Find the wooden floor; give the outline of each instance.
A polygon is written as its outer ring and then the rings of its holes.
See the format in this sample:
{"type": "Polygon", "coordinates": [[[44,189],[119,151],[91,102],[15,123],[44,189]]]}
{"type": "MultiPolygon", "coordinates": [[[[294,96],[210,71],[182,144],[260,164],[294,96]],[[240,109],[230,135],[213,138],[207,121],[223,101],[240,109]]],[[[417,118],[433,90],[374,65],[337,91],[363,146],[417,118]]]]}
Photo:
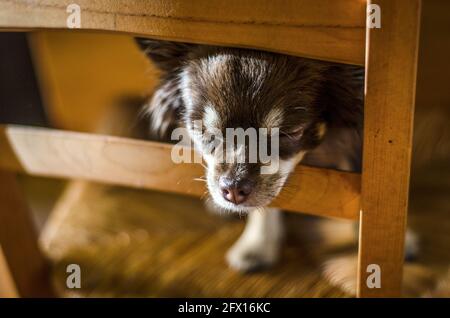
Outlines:
{"type": "MultiPolygon", "coordinates": [[[[43,234],[42,241],[54,264],[53,279],[59,293],[64,296],[174,297],[349,297],[355,285],[356,229],[352,223],[295,215],[287,215],[290,231],[280,264],[266,272],[243,275],[228,269],[223,256],[241,232],[244,224],[243,219],[217,216],[205,210],[202,203],[196,199],[160,193],[78,182],[65,182],[24,177],[22,181],[40,225],[52,206],[56,205],[48,227],[43,234]],[[66,266],[73,263],[80,264],[82,273],[82,289],[75,291],[65,288],[66,266]],[[348,292],[344,292],[340,287],[346,288],[348,292]]],[[[421,253],[416,261],[405,266],[405,296],[431,296],[440,282],[439,296],[450,296],[447,282],[450,257],[448,246],[450,239],[450,171],[436,165],[436,169],[416,173],[412,180],[418,184],[413,188],[410,223],[421,234],[421,253]]]]}

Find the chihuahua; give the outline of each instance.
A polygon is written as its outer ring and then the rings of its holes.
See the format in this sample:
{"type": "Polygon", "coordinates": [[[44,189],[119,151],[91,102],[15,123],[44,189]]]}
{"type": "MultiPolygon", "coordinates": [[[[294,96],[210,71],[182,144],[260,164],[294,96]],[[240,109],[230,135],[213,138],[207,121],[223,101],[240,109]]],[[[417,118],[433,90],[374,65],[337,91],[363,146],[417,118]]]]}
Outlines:
{"type": "MultiPolygon", "coordinates": [[[[347,171],[361,171],[361,136],[363,121],[363,96],[364,70],[360,67],[313,60],[304,58],[253,50],[189,44],[138,38],[137,42],[145,53],[161,71],[161,83],[145,106],[145,111],[150,117],[152,138],[169,141],[173,129],[181,127],[186,129],[198,152],[202,154],[206,163],[206,181],[211,200],[218,209],[248,214],[247,224],[241,236],[228,252],[226,258],[231,267],[242,272],[252,271],[273,265],[278,259],[284,232],[281,211],[267,207],[284,186],[287,179],[298,163],[347,171]],[[211,133],[220,132],[224,143],[228,142],[226,130],[232,128],[246,130],[250,128],[277,131],[277,148],[276,169],[268,173],[260,173],[267,163],[260,160],[223,161],[211,150],[211,133]]],[[[252,154],[246,144],[241,153],[245,160],[252,154]]],[[[257,143],[261,137],[257,136],[257,143]]]]}

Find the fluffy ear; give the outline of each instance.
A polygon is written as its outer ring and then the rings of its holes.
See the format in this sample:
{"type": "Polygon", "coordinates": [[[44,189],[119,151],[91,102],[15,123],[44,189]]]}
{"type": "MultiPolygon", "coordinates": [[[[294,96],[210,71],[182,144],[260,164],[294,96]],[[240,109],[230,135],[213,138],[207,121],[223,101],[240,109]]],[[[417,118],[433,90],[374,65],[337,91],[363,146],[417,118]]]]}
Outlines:
{"type": "Polygon", "coordinates": [[[181,126],[181,115],[184,108],[184,104],[180,93],[178,77],[169,75],[158,88],[157,88],[152,97],[146,105],[144,105],[143,114],[147,116],[150,124],[149,137],[154,140],[173,142],[170,138],[172,131],[176,128],[181,126]]]}
{"type": "Polygon", "coordinates": [[[165,72],[170,72],[180,66],[186,57],[189,52],[196,45],[176,42],[164,41],[150,39],[144,38],[135,38],[136,41],[140,48],[150,59],[158,68],[165,72]]]}

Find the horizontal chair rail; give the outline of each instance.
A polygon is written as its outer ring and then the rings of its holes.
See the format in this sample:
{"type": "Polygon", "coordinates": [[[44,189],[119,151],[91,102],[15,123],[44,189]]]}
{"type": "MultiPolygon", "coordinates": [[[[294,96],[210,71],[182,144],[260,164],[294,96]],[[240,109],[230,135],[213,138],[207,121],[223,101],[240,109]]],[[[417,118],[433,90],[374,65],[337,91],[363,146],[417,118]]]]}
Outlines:
{"type": "MultiPolygon", "coordinates": [[[[186,1],[180,0],[159,0],[153,1],[127,0],[101,1],[79,0],[74,2],[80,6],[81,29],[88,30],[115,31],[144,36],[197,43],[256,48],[282,53],[360,65],[364,65],[365,29],[365,12],[366,0],[285,0],[281,2],[269,0],[231,0],[227,1],[211,0],[186,1]]],[[[0,0],[0,29],[29,30],[46,28],[63,29],[68,28],[67,21],[71,11],[67,12],[67,6],[75,1],[69,0],[0,0]]]]}
{"type": "MultiPolygon", "coordinates": [[[[161,143],[109,136],[12,125],[0,125],[0,168],[37,176],[79,179],[111,184],[158,190],[200,197],[206,193],[205,183],[194,180],[204,175],[204,169],[200,164],[188,163],[176,164],[171,159],[172,145],[161,143]]],[[[275,201],[273,205],[283,209],[331,217],[356,220],[359,216],[360,174],[308,167],[299,165],[289,179],[288,184],[275,201]]]]}

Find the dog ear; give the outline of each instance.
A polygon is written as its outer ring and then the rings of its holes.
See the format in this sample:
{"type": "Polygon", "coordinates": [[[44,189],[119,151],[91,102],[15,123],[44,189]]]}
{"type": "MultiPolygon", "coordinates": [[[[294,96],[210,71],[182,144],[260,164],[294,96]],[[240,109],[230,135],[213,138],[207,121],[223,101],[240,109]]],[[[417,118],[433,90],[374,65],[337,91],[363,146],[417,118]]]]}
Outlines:
{"type": "Polygon", "coordinates": [[[177,77],[168,75],[161,85],[157,88],[148,103],[144,105],[143,112],[142,114],[148,118],[150,126],[149,137],[153,140],[173,142],[170,137],[173,130],[178,127],[182,127],[182,115],[184,108],[184,104],[178,85],[177,77]]]}
{"type": "Polygon", "coordinates": [[[183,62],[187,56],[190,50],[196,46],[195,44],[191,44],[167,41],[163,41],[145,38],[139,38],[135,38],[135,39],[140,48],[147,56],[157,67],[163,71],[168,73],[174,70],[180,66],[183,62]]]}

